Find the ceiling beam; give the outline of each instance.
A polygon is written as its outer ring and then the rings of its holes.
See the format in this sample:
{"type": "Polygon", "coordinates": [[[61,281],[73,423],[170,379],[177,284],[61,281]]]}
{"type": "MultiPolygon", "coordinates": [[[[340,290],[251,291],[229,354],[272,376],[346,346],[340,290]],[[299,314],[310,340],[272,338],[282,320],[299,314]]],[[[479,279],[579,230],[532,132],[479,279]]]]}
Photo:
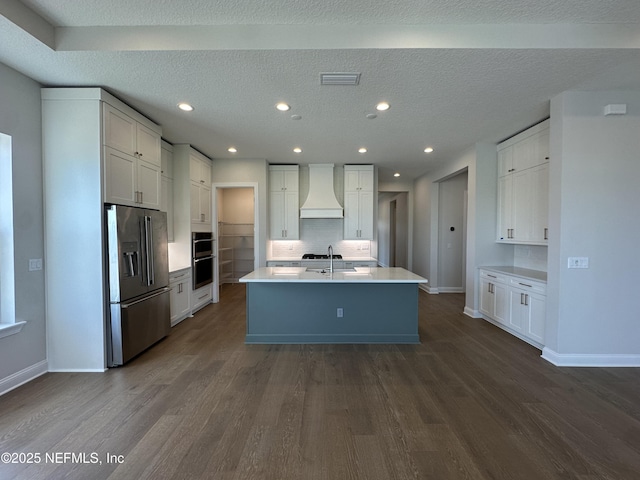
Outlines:
{"type": "Polygon", "coordinates": [[[0,3],[0,15],[16,25],[47,46],[53,49],[55,46],[55,34],[54,27],[50,23],[30,9],[21,2],[17,0],[2,0],[0,3]]]}
{"type": "Polygon", "coordinates": [[[460,25],[229,25],[205,26],[143,26],[59,27],[55,28],[56,51],[126,51],[239,50],[362,49],[566,49],[640,49],[640,24],[527,24],[460,25]]]}

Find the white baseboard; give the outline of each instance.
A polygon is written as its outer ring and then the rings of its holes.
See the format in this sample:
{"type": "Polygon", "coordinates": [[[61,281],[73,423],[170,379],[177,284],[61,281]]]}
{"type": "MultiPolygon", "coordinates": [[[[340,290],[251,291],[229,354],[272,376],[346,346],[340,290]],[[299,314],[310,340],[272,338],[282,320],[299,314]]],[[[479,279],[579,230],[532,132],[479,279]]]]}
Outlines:
{"type": "Polygon", "coordinates": [[[558,353],[544,346],[541,357],[556,366],[573,367],[640,367],[640,354],[564,354],[558,353]]]}
{"type": "Polygon", "coordinates": [[[439,294],[440,293],[464,293],[464,289],[461,287],[438,287],[439,294]]]}
{"type": "Polygon", "coordinates": [[[429,294],[437,294],[439,293],[437,289],[438,288],[433,288],[431,287],[427,284],[419,284],[419,288],[429,294]]]}
{"type": "Polygon", "coordinates": [[[463,312],[466,315],[473,318],[483,318],[483,317],[479,311],[471,308],[467,306],[465,306],[463,312]]]}
{"type": "Polygon", "coordinates": [[[48,372],[48,364],[46,360],[44,360],[0,380],[0,395],[3,395],[8,392],[48,372]]]}

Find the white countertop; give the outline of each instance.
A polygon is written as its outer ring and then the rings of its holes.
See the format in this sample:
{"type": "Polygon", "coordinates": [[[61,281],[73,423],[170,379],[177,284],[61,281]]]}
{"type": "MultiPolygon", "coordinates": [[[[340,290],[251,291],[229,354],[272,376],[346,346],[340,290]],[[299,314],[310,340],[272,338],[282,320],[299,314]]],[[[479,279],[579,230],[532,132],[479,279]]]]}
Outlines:
{"type": "Polygon", "coordinates": [[[480,269],[488,270],[500,273],[503,273],[537,281],[543,282],[547,283],[547,272],[535,270],[512,266],[481,266],[480,269]]]}
{"type": "Polygon", "coordinates": [[[242,283],[257,282],[280,282],[285,283],[289,282],[306,283],[427,283],[427,279],[419,276],[405,269],[397,267],[388,268],[376,267],[357,267],[352,271],[336,271],[332,273],[309,272],[306,267],[262,267],[239,279],[242,283]]]}

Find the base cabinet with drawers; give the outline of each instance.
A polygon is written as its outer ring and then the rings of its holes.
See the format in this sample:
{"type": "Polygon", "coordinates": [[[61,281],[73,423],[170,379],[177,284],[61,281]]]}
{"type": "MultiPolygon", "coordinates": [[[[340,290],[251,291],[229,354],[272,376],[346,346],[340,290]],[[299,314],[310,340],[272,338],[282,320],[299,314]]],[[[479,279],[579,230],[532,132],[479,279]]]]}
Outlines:
{"type": "Polygon", "coordinates": [[[546,284],[542,281],[529,277],[502,272],[497,269],[479,269],[479,310],[482,315],[511,333],[539,348],[544,347],[544,338],[546,315],[546,284]]]}
{"type": "Polygon", "coordinates": [[[170,304],[171,326],[174,326],[190,315],[191,311],[191,302],[190,298],[191,290],[191,268],[184,268],[170,273],[169,281],[170,291],[170,304]]]}
{"type": "Polygon", "coordinates": [[[213,299],[213,295],[212,284],[209,284],[192,291],[191,294],[191,310],[193,314],[198,310],[211,303],[213,299]]]}

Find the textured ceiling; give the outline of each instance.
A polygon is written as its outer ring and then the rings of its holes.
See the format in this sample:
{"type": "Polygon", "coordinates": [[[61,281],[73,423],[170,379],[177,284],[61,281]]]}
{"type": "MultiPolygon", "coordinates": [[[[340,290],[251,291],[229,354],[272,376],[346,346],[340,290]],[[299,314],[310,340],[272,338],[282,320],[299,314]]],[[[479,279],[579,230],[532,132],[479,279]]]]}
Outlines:
{"type": "Polygon", "coordinates": [[[165,139],[173,143],[189,143],[213,158],[230,158],[227,147],[237,146],[236,158],[265,158],[272,163],[377,163],[383,181],[393,182],[393,171],[401,172],[400,182],[415,177],[462,153],[479,140],[500,140],[546,117],[550,98],[567,89],[640,89],[640,2],[591,0],[447,1],[312,1],[284,0],[273,2],[246,0],[209,1],[27,0],[28,11],[15,0],[0,8],[0,61],[48,86],[102,86],[162,125],[165,139]],[[357,87],[319,86],[319,72],[361,72],[361,82],[357,87]],[[390,101],[392,108],[371,120],[366,118],[380,99],[390,101]],[[197,108],[190,115],[178,111],[175,104],[185,99],[197,108]],[[499,24],[516,30],[495,28],[495,35],[474,28],[480,24],[499,24]],[[278,113],[273,106],[282,99],[292,105],[291,112],[278,113]],[[51,28],[55,50],[40,42],[51,28]],[[437,48],[430,44],[435,37],[428,25],[439,24],[437,48]],[[225,47],[220,47],[221,32],[233,32],[225,47]],[[285,26],[307,25],[308,32],[293,32],[285,26]],[[301,42],[313,37],[314,49],[301,48],[301,42]],[[436,151],[428,156],[421,151],[431,144],[436,151]],[[193,25],[210,26],[194,35],[193,25]],[[303,147],[302,156],[292,153],[293,146],[303,147]],[[353,26],[352,31],[334,30],[335,26],[353,26]],[[366,155],[356,153],[360,145],[369,148],[366,155]],[[519,41],[531,48],[512,48],[519,41]],[[301,115],[301,120],[291,120],[291,114],[301,115]],[[518,25],[531,23],[529,31],[518,25]],[[224,25],[233,30],[215,30],[224,25]],[[174,26],[169,30],[152,29],[174,26]]]}

